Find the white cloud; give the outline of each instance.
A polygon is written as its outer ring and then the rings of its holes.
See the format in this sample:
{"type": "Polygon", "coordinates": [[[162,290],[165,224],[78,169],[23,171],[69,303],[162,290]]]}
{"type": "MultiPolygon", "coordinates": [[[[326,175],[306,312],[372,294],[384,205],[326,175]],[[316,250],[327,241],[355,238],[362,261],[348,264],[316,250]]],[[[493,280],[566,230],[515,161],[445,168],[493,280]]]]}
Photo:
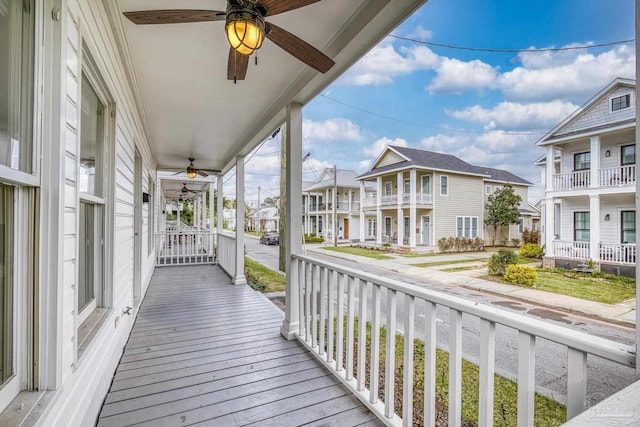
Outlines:
{"type": "Polygon", "coordinates": [[[385,147],[391,145],[396,146],[407,147],[408,145],[407,140],[400,138],[392,139],[384,137],[377,140],[371,145],[362,149],[362,154],[369,158],[375,158],[383,151],[385,147]]]}
{"type": "Polygon", "coordinates": [[[350,120],[343,118],[333,118],[321,122],[317,122],[310,120],[303,120],[303,139],[305,143],[311,144],[314,142],[339,141],[361,141],[363,138],[361,134],[361,130],[359,126],[350,120]]]}
{"type": "Polygon", "coordinates": [[[437,74],[426,88],[431,93],[440,93],[444,92],[453,93],[460,93],[470,90],[475,90],[494,87],[498,74],[498,67],[495,68],[479,60],[474,60],[467,62],[456,59],[443,57],[439,65],[435,69],[437,74]]]}
{"type": "Polygon", "coordinates": [[[428,137],[421,140],[419,144],[420,148],[431,151],[447,153],[451,150],[468,143],[475,135],[468,136],[456,135],[447,135],[439,134],[439,135],[428,137]]]}
{"type": "Polygon", "coordinates": [[[549,102],[530,103],[502,102],[492,108],[488,109],[477,105],[460,110],[444,110],[450,115],[456,119],[483,124],[487,130],[497,129],[515,130],[550,129],[576,110],[578,106],[570,102],[556,100],[549,102]]]}
{"type": "Polygon", "coordinates": [[[429,40],[433,37],[433,32],[424,28],[423,26],[419,25],[418,26],[404,36],[405,37],[418,40],[429,40]]]}

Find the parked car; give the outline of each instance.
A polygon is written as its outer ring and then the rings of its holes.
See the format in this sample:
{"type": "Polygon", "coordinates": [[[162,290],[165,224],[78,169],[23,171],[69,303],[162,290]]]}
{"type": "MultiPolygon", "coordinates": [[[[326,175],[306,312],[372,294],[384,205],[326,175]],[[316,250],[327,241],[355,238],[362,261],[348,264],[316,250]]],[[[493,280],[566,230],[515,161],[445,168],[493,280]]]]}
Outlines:
{"type": "Polygon", "coordinates": [[[271,245],[279,245],[279,233],[267,232],[262,235],[260,239],[260,243],[262,244],[271,245]]]}

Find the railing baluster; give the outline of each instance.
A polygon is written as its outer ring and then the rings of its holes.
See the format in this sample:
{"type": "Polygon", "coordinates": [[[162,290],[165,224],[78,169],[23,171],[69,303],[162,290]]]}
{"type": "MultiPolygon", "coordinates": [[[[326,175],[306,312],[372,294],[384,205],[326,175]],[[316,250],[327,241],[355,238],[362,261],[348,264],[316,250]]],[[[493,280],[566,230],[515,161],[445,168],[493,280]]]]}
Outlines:
{"type": "Polygon", "coordinates": [[[330,284],[328,280],[329,271],[324,266],[321,270],[320,293],[320,302],[319,345],[319,354],[323,356],[326,352],[326,343],[325,339],[327,335],[327,326],[326,315],[327,309],[326,305],[327,295],[327,291],[330,291],[330,284]]]}
{"type": "Polygon", "coordinates": [[[424,361],[425,365],[424,370],[424,426],[435,426],[435,402],[436,394],[435,390],[436,376],[436,304],[430,301],[425,301],[425,336],[424,343],[425,347],[424,354],[424,361]]]}
{"type": "MultiPolygon", "coordinates": [[[[314,270],[314,275],[312,295],[312,347],[317,349],[318,345],[318,309],[319,295],[321,284],[322,275],[321,274],[321,266],[316,266],[314,270]]],[[[317,351],[322,354],[323,349],[318,347],[317,351]]]]}
{"type": "Polygon", "coordinates": [[[567,420],[572,418],[582,412],[586,409],[587,371],[587,354],[581,351],[572,348],[568,348],[567,383],[567,420]]]}
{"type": "Polygon", "coordinates": [[[305,280],[306,276],[305,272],[307,263],[305,261],[294,259],[293,262],[297,263],[298,268],[297,269],[298,274],[297,281],[298,279],[299,299],[298,303],[299,307],[299,320],[298,318],[299,326],[299,330],[298,335],[301,339],[306,340],[307,331],[305,328],[305,295],[307,291],[307,283],[305,280]]]}
{"type": "Polygon", "coordinates": [[[310,343],[312,338],[311,327],[312,312],[311,309],[311,301],[313,294],[313,284],[316,279],[315,273],[319,268],[313,264],[307,264],[305,271],[306,276],[305,297],[305,340],[310,343]]]}
{"type": "Polygon", "coordinates": [[[415,298],[411,295],[405,294],[404,336],[404,361],[403,390],[403,408],[402,417],[404,426],[413,426],[413,389],[414,379],[413,375],[414,369],[414,336],[415,298]]]}
{"type": "Polygon", "coordinates": [[[462,312],[451,308],[449,310],[449,400],[448,425],[454,427],[460,427],[461,423],[461,410],[462,366],[462,312]]]}
{"type": "Polygon", "coordinates": [[[391,418],[394,413],[394,406],[395,394],[394,390],[395,382],[395,348],[396,324],[396,291],[391,289],[387,289],[387,320],[385,364],[385,414],[387,418],[391,418]]]}
{"type": "Polygon", "coordinates": [[[533,426],[534,419],[535,375],[535,336],[520,331],[518,341],[518,392],[517,423],[518,427],[533,426]]]}
{"type": "Polygon", "coordinates": [[[370,403],[376,403],[379,401],[378,394],[379,372],[380,320],[380,286],[372,282],[372,303],[371,346],[370,369],[370,403]]]}
{"type": "Polygon", "coordinates": [[[479,418],[478,422],[480,427],[488,427],[493,426],[494,388],[495,354],[495,323],[485,319],[481,319],[480,338],[480,350],[479,395],[479,418]]]}
{"type": "Polygon", "coordinates": [[[346,368],[346,375],[345,377],[348,381],[353,379],[354,345],[354,329],[355,307],[355,291],[360,282],[360,279],[353,277],[349,277],[347,285],[348,286],[347,293],[347,317],[346,360],[345,366],[346,368]]]}
{"type": "Polygon", "coordinates": [[[343,354],[344,348],[344,306],[345,282],[350,279],[342,273],[338,278],[337,312],[336,348],[336,370],[341,372],[344,368],[344,358],[343,354]]]}
{"type": "Polygon", "coordinates": [[[326,329],[327,331],[327,362],[334,362],[334,348],[335,330],[334,326],[335,316],[334,306],[337,276],[337,272],[331,271],[328,275],[328,317],[326,329]]]}
{"type": "Polygon", "coordinates": [[[366,378],[366,333],[368,286],[368,282],[360,280],[359,295],[359,310],[358,333],[358,352],[357,383],[357,390],[362,392],[365,388],[366,378]]]}

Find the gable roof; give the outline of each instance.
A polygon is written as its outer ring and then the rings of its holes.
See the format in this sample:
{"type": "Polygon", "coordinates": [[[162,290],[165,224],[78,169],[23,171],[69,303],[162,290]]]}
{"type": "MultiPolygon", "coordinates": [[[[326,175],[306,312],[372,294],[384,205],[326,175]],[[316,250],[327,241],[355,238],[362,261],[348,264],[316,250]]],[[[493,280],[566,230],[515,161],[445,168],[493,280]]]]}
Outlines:
{"type": "MultiPolygon", "coordinates": [[[[338,169],[336,170],[337,180],[337,187],[347,187],[360,188],[360,184],[356,179],[358,174],[355,170],[338,169]]],[[[309,186],[303,188],[303,191],[312,191],[329,187],[333,187],[334,183],[333,168],[325,168],[322,173],[318,182],[313,183],[309,186]]]]}
{"type": "MultiPolygon", "coordinates": [[[[411,148],[395,146],[388,146],[383,153],[390,150],[399,154],[407,160],[379,167],[374,167],[379,161],[375,162],[371,169],[356,179],[362,179],[394,170],[400,170],[414,167],[444,171],[449,171],[469,175],[479,176],[491,180],[521,184],[526,185],[533,185],[532,183],[508,171],[504,170],[480,166],[472,165],[453,155],[411,148]]],[[[380,155],[378,161],[384,156],[380,155]]]]}
{"type": "MultiPolygon", "coordinates": [[[[616,89],[624,87],[631,87],[635,93],[636,81],[631,79],[617,78],[596,94],[583,105],[536,142],[536,145],[542,146],[553,143],[557,139],[564,138],[580,134],[599,131],[600,130],[618,126],[631,126],[635,124],[635,113],[630,117],[626,114],[622,114],[611,117],[611,120],[591,126],[587,125],[572,130],[570,126],[576,122],[590,111],[594,107],[616,89]]],[[[635,108],[635,103],[632,99],[631,105],[635,108]]]]}

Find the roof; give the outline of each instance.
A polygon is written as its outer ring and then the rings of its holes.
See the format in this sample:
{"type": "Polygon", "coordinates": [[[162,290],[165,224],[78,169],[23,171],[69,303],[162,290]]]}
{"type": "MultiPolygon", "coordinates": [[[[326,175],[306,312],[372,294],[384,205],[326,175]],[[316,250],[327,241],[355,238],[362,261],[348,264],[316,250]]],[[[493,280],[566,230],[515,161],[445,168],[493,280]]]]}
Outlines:
{"type": "MultiPolygon", "coordinates": [[[[337,179],[337,186],[345,188],[360,188],[360,184],[356,179],[358,174],[355,170],[340,169],[336,169],[337,179]]],[[[311,184],[307,187],[303,187],[303,192],[312,191],[334,186],[333,168],[325,168],[320,178],[321,180],[311,184]]]]}
{"type": "Polygon", "coordinates": [[[453,155],[411,148],[395,146],[388,146],[385,150],[392,150],[408,160],[395,163],[379,167],[375,167],[376,162],[369,171],[356,178],[363,179],[369,177],[378,175],[393,170],[399,170],[414,167],[446,171],[450,171],[470,175],[480,176],[490,180],[528,185],[533,185],[532,183],[508,171],[504,170],[480,166],[472,165],[453,155]]]}

